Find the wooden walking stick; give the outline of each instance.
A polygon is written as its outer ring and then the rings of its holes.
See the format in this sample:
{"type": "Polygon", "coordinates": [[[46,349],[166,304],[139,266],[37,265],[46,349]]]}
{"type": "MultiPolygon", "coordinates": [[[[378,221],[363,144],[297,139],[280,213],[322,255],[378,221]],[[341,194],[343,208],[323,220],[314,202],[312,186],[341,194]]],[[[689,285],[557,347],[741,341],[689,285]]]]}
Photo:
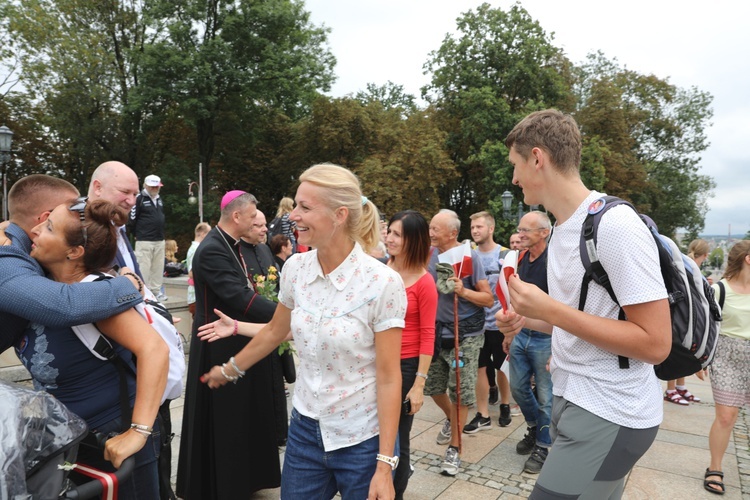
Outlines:
{"type": "Polygon", "coordinates": [[[460,406],[461,402],[460,393],[460,361],[459,350],[458,303],[459,299],[458,295],[454,292],[454,302],[453,306],[454,320],[454,351],[455,359],[456,391],[456,426],[458,433],[458,449],[460,454],[462,450],[462,436],[461,438],[462,429],[460,421],[460,406]]]}

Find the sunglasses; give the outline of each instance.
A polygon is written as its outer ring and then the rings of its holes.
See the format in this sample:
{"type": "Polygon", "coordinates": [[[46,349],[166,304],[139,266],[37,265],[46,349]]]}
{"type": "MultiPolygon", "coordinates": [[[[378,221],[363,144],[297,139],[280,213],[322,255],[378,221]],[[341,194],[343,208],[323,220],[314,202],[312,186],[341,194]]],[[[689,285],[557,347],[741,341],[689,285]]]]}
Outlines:
{"type": "Polygon", "coordinates": [[[78,212],[80,221],[82,226],[82,233],[84,242],[83,245],[85,249],[87,242],[87,229],[85,225],[85,208],[87,204],[88,196],[83,196],[76,199],[74,203],[69,207],[69,210],[72,211],[78,212]]]}

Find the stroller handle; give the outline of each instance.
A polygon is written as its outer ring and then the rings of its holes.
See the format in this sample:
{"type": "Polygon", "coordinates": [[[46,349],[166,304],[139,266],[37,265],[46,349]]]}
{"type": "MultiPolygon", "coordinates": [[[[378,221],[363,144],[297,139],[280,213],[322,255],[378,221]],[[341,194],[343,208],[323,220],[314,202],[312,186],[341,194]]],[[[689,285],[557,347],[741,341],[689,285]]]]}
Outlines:
{"type": "MultiPolygon", "coordinates": [[[[73,490],[68,491],[60,498],[65,499],[80,499],[80,500],[93,498],[101,494],[103,489],[101,482],[97,480],[94,480],[78,486],[73,490]]],[[[118,479],[118,483],[128,478],[133,472],[135,465],[135,456],[130,456],[123,461],[120,468],[114,472],[114,476],[118,479]]]]}

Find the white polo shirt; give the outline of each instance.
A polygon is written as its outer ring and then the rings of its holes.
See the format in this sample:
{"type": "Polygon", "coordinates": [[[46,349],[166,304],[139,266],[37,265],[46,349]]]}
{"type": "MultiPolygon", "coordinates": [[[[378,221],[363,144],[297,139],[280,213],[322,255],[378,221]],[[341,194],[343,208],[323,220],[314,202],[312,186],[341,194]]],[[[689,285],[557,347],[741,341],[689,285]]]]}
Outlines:
{"type": "Polygon", "coordinates": [[[291,327],[300,364],[292,403],[299,413],[319,421],[324,449],[330,451],[360,443],[380,433],[377,415],[375,351],[375,334],[393,328],[403,328],[407,302],[405,289],[400,275],[364,252],[357,243],[342,264],[328,275],[324,275],[315,250],[294,255],[287,260],[281,275],[279,301],[291,311],[291,327]]]}

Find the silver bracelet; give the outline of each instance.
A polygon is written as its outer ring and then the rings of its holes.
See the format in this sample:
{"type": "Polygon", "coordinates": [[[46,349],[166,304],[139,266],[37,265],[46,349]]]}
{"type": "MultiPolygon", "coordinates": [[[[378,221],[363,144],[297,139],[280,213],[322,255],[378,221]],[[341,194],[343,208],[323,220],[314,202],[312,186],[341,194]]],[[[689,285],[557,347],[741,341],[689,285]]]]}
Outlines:
{"type": "Polygon", "coordinates": [[[152,433],[138,428],[132,428],[134,431],[142,435],[143,437],[147,439],[152,435],[152,433]]]}
{"type": "Polygon", "coordinates": [[[426,381],[428,377],[428,375],[427,374],[419,372],[416,372],[416,376],[424,378],[426,381]]]}
{"type": "Polygon", "coordinates": [[[131,428],[149,433],[153,432],[153,427],[150,427],[142,424],[132,423],[131,422],[130,427],[131,428]]]}
{"type": "Polygon", "coordinates": [[[229,361],[232,367],[236,373],[238,377],[242,377],[247,373],[244,371],[239,369],[235,362],[235,358],[234,357],[230,357],[229,361]]]}
{"type": "Polygon", "coordinates": [[[239,376],[229,376],[225,371],[226,363],[223,363],[220,369],[221,373],[225,379],[233,383],[236,383],[239,378],[239,376]]]}

